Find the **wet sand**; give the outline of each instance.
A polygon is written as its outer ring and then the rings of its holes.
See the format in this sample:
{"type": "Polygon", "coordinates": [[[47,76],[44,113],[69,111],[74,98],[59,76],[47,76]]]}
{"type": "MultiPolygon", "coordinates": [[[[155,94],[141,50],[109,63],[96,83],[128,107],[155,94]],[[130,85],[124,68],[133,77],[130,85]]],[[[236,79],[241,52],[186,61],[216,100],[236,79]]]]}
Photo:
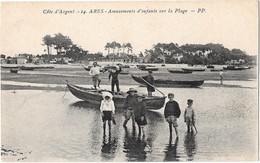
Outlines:
{"type": "MultiPolygon", "coordinates": [[[[27,154],[25,161],[176,161],[248,161],[257,159],[257,89],[239,88],[222,88],[207,87],[202,89],[190,88],[159,88],[165,93],[174,92],[176,99],[179,103],[182,113],[178,121],[179,127],[179,140],[173,135],[171,140],[169,133],[168,125],[163,116],[164,108],[157,111],[149,111],[147,116],[148,124],[145,128],[146,132],[145,137],[138,137],[138,131],[132,129],[131,120],[127,125],[127,129],[124,129],[122,125],[124,118],[121,110],[116,110],[116,120],[117,124],[112,126],[112,132],[110,137],[107,130],[105,137],[103,134],[101,116],[98,106],[81,101],[68,92],[37,90],[16,90],[16,92],[9,90],[2,91],[2,134],[2,144],[12,150],[17,149],[26,152],[31,152],[31,154],[27,154]],[[195,110],[196,108],[198,134],[186,133],[186,126],[183,119],[183,113],[188,98],[193,98],[195,110]]],[[[136,87],[141,92],[145,91],[145,87],[136,87]]],[[[129,86],[122,86],[122,89],[127,89],[129,86]]],[[[7,158],[3,155],[2,159],[3,161],[7,158]]],[[[13,161],[18,159],[14,156],[13,161]]]]}

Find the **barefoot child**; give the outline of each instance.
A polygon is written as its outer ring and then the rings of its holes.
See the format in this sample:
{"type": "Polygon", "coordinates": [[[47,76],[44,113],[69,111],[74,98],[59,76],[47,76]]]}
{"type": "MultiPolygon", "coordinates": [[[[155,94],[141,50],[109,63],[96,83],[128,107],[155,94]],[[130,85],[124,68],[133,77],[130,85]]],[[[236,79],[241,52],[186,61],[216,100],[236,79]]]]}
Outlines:
{"type": "Polygon", "coordinates": [[[195,126],[195,112],[193,106],[192,108],[193,102],[193,100],[192,99],[188,99],[187,102],[188,106],[185,110],[184,115],[184,122],[186,122],[187,126],[187,132],[191,132],[189,131],[193,132],[193,126],[195,129],[197,134],[197,130],[195,126]]]}
{"type": "Polygon", "coordinates": [[[181,113],[178,103],[174,100],[174,95],[173,93],[169,93],[168,96],[169,100],[166,104],[164,112],[164,117],[165,115],[166,120],[169,124],[170,133],[170,137],[172,137],[172,126],[174,127],[176,135],[177,138],[178,136],[178,132],[177,128],[178,126],[177,121],[177,117],[178,119],[181,113]]]}
{"type": "Polygon", "coordinates": [[[139,132],[139,137],[141,137],[141,131],[143,134],[144,137],[145,135],[144,126],[147,125],[146,114],[147,113],[146,104],[146,103],[142,100],[146,97],[141,94],[137,94],[137,104],[136,108],[134,112],[135,118],[135,120],[138,126],[139,132]]]}
{"type": "Polygon", "coordinates": [[[102,115],[103,127],[103,131],[105,136],[106,126],[106,121],[108,121],[109,130],[109,134],[111,134],[111,121],[115,113],[115,108],[114,103],[112,99],[112,94],[108,92],[103,92],[102,95],[103,96],[103,100],[101,101],[100,110],[102,115]]]}

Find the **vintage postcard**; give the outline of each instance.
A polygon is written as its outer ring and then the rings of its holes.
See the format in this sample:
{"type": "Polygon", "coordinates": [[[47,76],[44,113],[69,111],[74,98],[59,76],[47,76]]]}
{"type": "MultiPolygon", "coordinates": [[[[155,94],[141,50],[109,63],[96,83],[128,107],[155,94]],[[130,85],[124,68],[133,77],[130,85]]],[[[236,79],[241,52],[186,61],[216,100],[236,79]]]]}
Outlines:
{"type": "Polygon", "coordinates": [[[141,162],[186,161],[258,161],[258,10],[258,0],[217,0],[213,1],[201,0],[187,1],[152,1],[132,2],[128,1],[98,2],[1,2],[1,161],[24,162],[120,162],[137,161],[141,162]]]}

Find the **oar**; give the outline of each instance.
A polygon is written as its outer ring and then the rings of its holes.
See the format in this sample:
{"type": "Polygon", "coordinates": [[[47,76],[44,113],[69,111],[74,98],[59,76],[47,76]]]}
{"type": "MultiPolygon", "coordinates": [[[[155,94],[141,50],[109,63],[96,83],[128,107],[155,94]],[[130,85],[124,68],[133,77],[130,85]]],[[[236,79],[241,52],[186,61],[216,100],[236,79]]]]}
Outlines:
{"type": "Polygon", "coordinates": [[[151,86],[158,91],[165,97],[164,93],[162,92],[154,86],[141,77],[139,75],[139,79],[140,78],[147,84],[151,86]]]}

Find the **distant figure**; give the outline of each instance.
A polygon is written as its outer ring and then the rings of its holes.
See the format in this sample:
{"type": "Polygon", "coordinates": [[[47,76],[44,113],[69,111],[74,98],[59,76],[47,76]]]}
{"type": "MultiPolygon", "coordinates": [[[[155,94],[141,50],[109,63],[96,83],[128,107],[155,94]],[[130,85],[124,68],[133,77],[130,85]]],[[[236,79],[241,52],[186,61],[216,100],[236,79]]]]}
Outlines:
{"type": "Polygon", "coordinates": [[[103,127],[103,132],[105,136],[106,126],[106,121],[108,121],[109,131],[109,136],[111,133],[111,121],[114,116],[115,112],[115,108],[114,103],[112,99],[112,94],[108,92],[103,92],[102,94],[103,100],[101,101],[100,110],[102,115],[103,127]]]}
{"type": "Polygon", "coordinates": [[[116,66],[115,68],[110,70],[109,77],[109,82],[112,75],[111,85],[111,89],[113,96],[114,94],[114,87],[116,84],[117,92],[118,94],[120,91],[119,84],[118,75],[122,70],[120,66],[116,66]]]}
{"type": "Polygon", "coordinates": [[[137,107],[136,107],[134,112],[135,118],[135,120],[138,126],[139,132],[139,137],[141,137],[141,133],[143,133],[143,136],[145,136],[144,126],[147,125],[146,114],[147,114],[146,103],[142,100],[146,97],[141,94],[137,94],[137,107]],[[142,131],[141,130],[142,128],[142,131]]]}
{"type": "Polygon", "coordinates": [[[219,74],[220,76],[220,84],[223,85],[223,71],[221,70],[219,74]]]}
{"type": "Polygon", "coordinates": [[[154,78],[152,73],[154,73],[152,71],[148,71],[149,74],[146,76],[141,77],[149,83],[148,85],[147,83],[147,86],[148,96],[152,96],[152,92],[156,92],[155,91],[154,87],[150,86],[153,85],[154,85],[154,78]],[[150,83],[151,85],[149,85],[150,83]]]}
{"type": "Polygon", "coordinates": [[[129,88],[129,91],[126,92],[129,94],[126,98],[124,102],[124,106],[123,109],[125,110],[124,117],[125,115],[125,120],[123,124],[124,127],[126,127],[126,125],[130,118],[132,118],[132,125],[134,129],[135,125],[135,120],[134,109],[135,111],[137,104],[138,106],[136,95],[135,97],[135,93],[137,93],[137,91],[133,88],[129,88]]]}
{"type": "Polygon", "coordinates": [[[184,117],[184,122],[186,122],[187,128],[187,132],[191,132],[189,131],[193,132],[193,126],[195,129],[197,134],[197,130],[195,124],[195,119],[196,121],[195,117],[196,119],[194,108],[192,107],[193,103],[193,100],[192,99],[188,99],[187,101],[187,105],[188,105],[186,109],[185,108],[184,117]]]}
{"type": "Polygon", "coordinates": [[[170,137],[172,137],[172,126],[174,127],[176,135],[177,138],[178,136],[178,132],[177,128],[178,126],[177,121],[177,117],[178,119],[181,113],[179,106],[179,105],[174,99],[174,95],[173,93],[169,93],[168,96],[169,100],[166,104],[164,112],[164,116],[165,116],[167,122],[169,123],[170,137]]]}
{"type": "Polygon", "coordinates": [[[101,79],[99,77],[100,72],[100,68],[101,67],[97,66],[97,62],[95,62],[94,61],[93,66],[90,70],[89,73],[92,77],[93,85],[96,90],[98,86],[98,89],[101,81],[101,79]]]}

